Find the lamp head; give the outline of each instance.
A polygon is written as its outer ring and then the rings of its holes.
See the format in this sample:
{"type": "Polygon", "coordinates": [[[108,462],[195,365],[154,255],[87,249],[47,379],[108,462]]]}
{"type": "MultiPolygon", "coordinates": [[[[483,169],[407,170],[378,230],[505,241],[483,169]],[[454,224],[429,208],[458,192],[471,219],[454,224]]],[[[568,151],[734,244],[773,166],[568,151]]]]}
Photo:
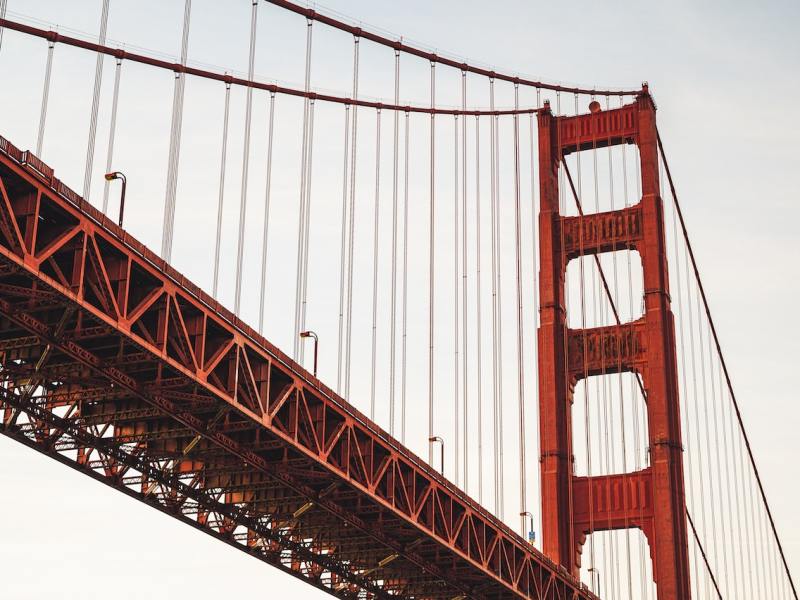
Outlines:
{"type": "Polygon", "coordinates": [[[115,171],[116,172],[106,173],[104,177],[106,181],[111,181],[113,180],[122,178],[122,173],[115,171]]]}

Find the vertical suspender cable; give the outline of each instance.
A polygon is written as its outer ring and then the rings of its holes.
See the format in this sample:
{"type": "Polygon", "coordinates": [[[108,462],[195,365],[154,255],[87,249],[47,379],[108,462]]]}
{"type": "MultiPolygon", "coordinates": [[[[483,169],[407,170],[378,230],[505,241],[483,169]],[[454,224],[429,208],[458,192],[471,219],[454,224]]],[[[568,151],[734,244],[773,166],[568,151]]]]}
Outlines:
{"type": "MultiPolygon", "coordinates": [[[[730,496],[725,494],[723,488],[723,471],[720,452],[722,448],[719,436],[719,422],[721,418],[717,411],[717,404],[722,409],[722,394],[721,379],[717,380],[718,370],[714,368],[711,336],[709,332],[707,336],[709,364],[712,392],[712,403],[714,434],[714,444],[716,451],[716,465],[718,500],[721,534],[721,540],[715,540],[715,548],[716,554],[720,554],[720,548],[725,549],[733,546],[732,533],[729,526],[733,523],[729,520],[726,524],[726,517],[731,515],[730,496]],[[728,500],[727,508],[724,500],[728,500]],[[730,543],[727,541],[730,534],[730,543]],[[722,546],[717,545],[720,541],[722,546]]],[[[728,553],[722,550],[723,578],[727,593],[730,589],[730,579],[728,567],[728,553]]],[[[725,467],[727,472],[727,460],[725,467]]]]}
{"type": "MultiPolygon", "coordinates": [[[[702,521],[702,539],[708,539],[707,535],[705,495],[705,479],[702,474],[703,457],[700,448],[702,437],[700,429],[700,418],[699,407],[700,403],[697,376],[697,361],[695,347],[695,332],[693,302],[693,295],[690,287],[691,283],[688,256],[684,248],[684,267],[687,284],[687,298],[689,345],[690,351],[690,360],[694,410],[694,427],[696,443],[698,454],[697,468],[700,500],[700,513],[702,521]]],[[[705,580],[705,593],[709,594],[708,580],[705,580]]],[[[691,450],[691,428],[689,434],[689,446],[691,450]]]]}
{"type": "MultiPolygon", "coordinates": [[[[7,0],[0,0],[0,18],[4,19],[6,15],[7,5],[7,0]]],[[[0,27],[0,49],[2,48],[2,44],[3,38],[4,28],[0,27]]]]}
{"type": "MultiPolygon", "coordinates": [[[[308,174],[310,101],[308,97],[304,97],[301,162],[300,185],[300,199],[298,215],[298,226],[296,272],[295,308],[293,338],[293,359],[302,361],[304,345],[300,344],[299,334],[301,330],[301,308],[305,258],[304,254],[306,231],[307,196],[306,191],[308,174]]],[[[312,44],[313,20],[309,18],[307,24],[304,88],[305,92],[309,93],[310,83],[311,50],[312,44]]]]}
{"type": "MultiPolygon", "coordinates": [[[[491,221],[492,287],[493,361],[493,435],[494,457],[494,489],[495,513],[502,520],[503,509],[502,490],[503,471],[502,460],[502,411],[501,400],[502,377],[499,354],[499,295],[498,284],[499,242],[498,237],[499,225],[497,197],[498,187],[498,165],[497,152],[498,128],[499,122],[497,116],[490,115],[490,163],[491,221]]],[[[490,78],[490,111],[494,111],[495,107],[494,94],[494,78],[490,78]]]]}
{"type": "MultiPolygon", "coordinates": [[[[118,105],[119,94],[121,74],[122,59],[117,58],[116,61],[111,114],[109,129],[109,134],[105,172],[108,173],[112,170],[114,147],[116,128],[118,105]]],[[[105,179],[104,184],[103,200],[102,207],[103,213],[107,213],[110,186],[110,182],[105,179]]]]}
{"type": "MultiPolygon", "coordinates": [[[[83,193],[84,199],[89,200],[91,185],[98,115],[100,94],[102,82],[103,63],[105,54],[98,52],[96,58],[96,66],[91,111],[88,144],[84,178],[83,193]]],[[[98,43],[105,46],[107,29],[109,8],[110,0],[103,0],[101,15],[101,22],[98,43]]]]}
{"type": "MultiPolygon", "coordinates": [[[[245,122],[243,152],[241,191],[236,262],[235,290],[234,313],[238,315],[240,310],[241,302],[242,276],[245,230],[247,197],[249,174],[250,145],[252,112],[252,102],[253,88],[248,86],[246,93],[245,122]]],[[[248,68],[248,79],[252,80],[254,76],[258,4],[257,0],[253,0],[252,5],[248,68]]]]}
{"type": "Polygon", "coordinates": [[[493,119],[495,125],[493,142],[495,167],[495,222],[496,258],[497,262],[496,277],[497,340],[497,410],[498,414],[497,427],[497,435],[499,455],[498,460],[499,505],[500,509],[498,515],[500,519],[504,520],[504,437],[503,428],[504,424],[503,417],[503,370],[502,315],[501,266],[501,242],[500,238],[501,232],[500,197],[500,171],[499,116],[495,115],[493,119]]]}
{"type": "MultiPolygon", "coordinates": [[[[491,279],[492,301],[492,399],[493,419],[492,423],[494,494],[494,513],[499,516],[500,506],[500,500],[498,431],[497,386],[498,379],[497,348],[497,328],[496,273],[497,252],[496,229],[496,188],[495,184],[496,174],[495,145],[495,130],[497,122],[494,116],[490,115],[489,141],[490,157],[490,221],[491,243],[491,264],[492,270],[491,279]]],[[[494,111],[494,80],[493,77],[490,81],[490,111],[494,111]]]]}
{"type": "MultiPolygon", "coordinates": [[[[355,213],[356,189],[357,145],[357,128],[358,106],[354,104],[352,110],[352,136],[350,174],[350,187],[349,234],[347,298],[347,326],[345,350],[345,372],[344,395],[347,400],[350,394],[352,335],[353,291],[354,251],[355,213]]],[[[355,35],[354,40],[353,96],[354,101],[358,98],[359,62],[359,56],[360,38],[355,35]]]]}
{"type": "MultiPolygon", "coordinates": [[[[514,163],[515,228],[516,289],[517,319],[517,349],[518,395],[519,443],[520,449],[519,470],[521,534],[525,537],[525,512],[527,507],[526,492],[526,455],[525,432],[525,392],[524,369],[524,336],[521,271],[521,203],[520,180],[519,118],[516,113],[513,117],[514,163]]],[[[515,82],[514,89],[515,111],[519,106],[519,85],[515,82]]]]}
{"type": "MultiPolygon", "coordinates": [[[[634,458],[634,469],[639,470],[643,465],[643,456],[645,449],[642,444],[641,433],[645,428],[641,421],[646,417],[646,411],[640,411],[639,399],[646,404],[647,399],[643,389],[637,384],[638,378],[630,378],[630,396],[633,400],[632,407],[634,458]]],[[[647,584],[647,578],[645,541],[642,536],[638,536],[638,549],[640,569],[639,577],[641,590],[641,598],[650,597],[653,586],[647,584]]],[[[628,312],[631,319],[634,313],[633,274],[632,252],[627,252],[626,257],[626,266],[628,297],[628,312]]],[[[624,203],[626,208],[631,207],[627,163],[627,146],[622,144],[622,163],[624,203]]],[[[639,174],[640,167],[639,161],[634,160],[636,190],[634,194],[636,198],[641,198],[641,180],[639,174]]],[[[684,392],[686,389],[686,368],[681,370],[684,377],[684,392]]],[[[639,517],[643,519],[643,509],[640,507],[639,517]]],[[[683,348],[683,337],[680,342],[683,348]]],[[[619,106],[623,105],[622,98],[619,106]]],[[[689,397],[685,393],[683,397],[689,397]]],[[[698,581],[697,576],[694,581],[698,581]]]]}
{"type": "MultiPolygon", "coordinates": [[[[592,473],[592,443],[590,421],[590,393],[588,373],[588,346],[587,335],[582,335],[582,367],[584,384],[583,389],[584,411],[584,431],[586,462],[586,477],[591,483],[592,473]]],[[[579,232],[579,254],[578,258],[579,274],[579,295],[581,330],[586,332],[587,326],[587,313],[586,300],[584,236],[579,232]]],[[[592,570],[596,568],[595,557],[596,538],[594,528],[594,515],[593,486],[588,484],[589,526],[589,565],[592,570]]],[[[575,152],[577,190],[574,194],[583,205],[582,183],[581,152],[575,152]]],[[[579,210],[579,231],[583,232],[584,222],[584,215],[582,210],[579,210]]],[[[576,116],[578,113],[578,96],[576,93],[574,97],[576,116]]],[[[571,180],[566,161],[563,161],[564,171],[567,176],[571,180]]],[[[596,592],[594,577],[591,577],[591,589],[596,592]]],[[[562,230],[562,250],[564,243],[562,230]]]]}
{"type": "MultiPolygon", "coordinates": [[[[737,435],[738,464],[739,474],[739,484],[737,487],[741,495],[742,501],[742,511],[744,515],[745,547],[751,552],[755,541],[753,532],[751,525],[751,517],[752,513],[750,501],[751,495],[747,493],[746,485],[744,485],[746,472],[742,449],[742,437],[737,435]]],[[[747,562],[748,586],[751,597],[755,597],[755,580],[758,574],[758,570],[754,566],[755,560],[751,553],[750,558],[747,562]]]]}
{"type": "Polygon", "coordinates": [[[48,41],[48,47],[44,78],[40,116],[37,138],[36,152],[37,156],[41,156],[44,138],[46,120],[50,87],[52,68],[52,64],[54,48],[55,43],[52,41],[48,41]]]}
{"type": "Polygon", "coordinates": [[[225,82],[225,89],[224,110],[220,165],[219,185],[216,228],[214,270],[213,286],[212,295],[217,300],[218,289],[219,271],[223,209],[225,182],[225,176],[227,153],[227,145],[229,124],[230,102],[230,94],[231,86],[230,82],[225,82]]]}
{"type": "MultiPolygon", "coordinates": [[[[640,430],[639,425],[640,420],[636,380],[631,377],[630,382],[630,396],[632,400],[632,431],[634,454],[634,469],[638,471],[641,466],[640,430]]],[[[622,144],[621,149],[622,172],[624,207],[627,209],[630,205],[629,182],[627,164],[627,146],[622,144]]],[[[640,596],[644,599],[647,595],[645,555],[644,550],[644,541],[640,535],[638,539],[639,563],[640,567],[639,580],[641,588],[640,596]]],[[[632,265],[631,252],[627,252],[626,256],[628,292],[628,314],[631,319],[634,311],[632,276],[632,265]]],[[[683,347],[682,329],[680,329],[681,336],[680,341],[681,347],[683,347]]],[[[679,371],[685,375],[685,367],[679,371]]],[[[681,350],[681,357],[684,361],[684,354],[681,350]]],[[[640,518],[644,515],[640,509],[640,518]]],[[[683,383],[685,393],[685,376],[683,383]]],[[[643,393],[641,398],[646,401],[643,393]]],[[[619,106],[623,105],[622,98],[619,106]]],[[[684,392],[682,397],[687,398],[684,392]]],[[[695,583],[698,578],[694,577],[695,583]]]]}
{"type": "Polygon", "coordinates": [[[402,340],[401,363],[401,441],[405,444],[406,432],[406,403],[407,337],[407,301],[408,295],[407,291],[408,259],[408,221],[409,187],[409,112],[405,111],[404,156],[404,193],[403,216],[403,267],[402,286],[403,290],[402,305],[402,340]]]}
{"type": "MultiPolygon", "coordinates": [[[[703,418],[705,422],[706,454],[706,473],[708,477],[708,487],[711,509],[711,534],[710,543],[708,537],[704,540],[708,548],[714,550],[714,570],[719,573],[719,564],[718,560],[719,550],[717,531],[717,513],[721,516],[722,512],[717,505],[717,499],[714,488],[714,476],[722,474],[718,468],[715,472],[712,462],[712,452],[711,425],[712,419],[716,424],[715,415],[709,413],[708,407],[710,394],[713,409],[714,398],[716,394],[714,382],[711,352],[711,343],[708,339],[708,327],[704,327],[700,318],[698,316],[698,322],[700,354],[700,369],[703,386],[703,418]],[[710,376],[706,373],[706,360],[708,361],[710,376]],[[706,382],[710,383],[710,391],[706,386],[706,382]],[[705,338],[708,343],[703,343],[705,338]]],[[[714,445],[715,452],[719,453],[719,436],[714,445]]],[[[696,305],[701,306],[699,297],[696,305]]]]}
{"type": "Polygon", "coordinates": [[[454,480],[457,487],[460,483],[460,455],[459,390],[459,296],[458,292],[459,274],[459,175],[458,162],[458,115],[454,115],[454,208],[453,223],[454,229],[453,272],[454,286],[453,291],[454,313],[454,403],[453,427],[454,433],[454,480]]]}
{"type": "MultiPolygon", "coordinates": [[[[392,183],[393,187],[392,196],[392,239],[391,262],[390,341],[389,397],[389,431],[393,436],[395,432],[395,379],[396,351],[397,265],[398,209],[398,175],[399,159],[398,150],[399,128],[399,113],[396,109],[393,113],[393,168],[392,183]]],[[[395,75],[394,104],[399,105],[399,82],[400,54],[399,50],[395,50],[395,75]]]]}
{"type": "MultiPolygon", "coordinates": [[[[462,163],[462,237],[461,241],[462,245],[462,277],[462,376],[463,404],[462,424],[463,438],[463,460],[464,480],[463,489],[468,492],[469,474],[469,435],[468,352],[468,322],[467,237],[467,119],[465,114],[462,119],[461,153],[462,163]]],[[[462,110],[466,111],[466,71],[462,70],[462,110]]]]}
{"type": "Polygon", "coordinates": [[[373,283],[372,306],[371,349],[370,405],[370,418],[375,421],[375,396],[376,374],[377,334],[378,281],[380,206],[380,160],[381,154],[380,150],[381,134],[381,111],[379,107],[376,112],[376,147],[375,170],[375,188],[373,234],[373,283]]]}
{"type": "Polygon", "coordinates": [[[730,377],[713,320],[710,314],[710,310],[693,252],[673,181],[660,136],[658,136],[658,143],[670,187],[671,195],[677,211],[688,252],[690,256],[695,277],[697,281],[700,294],[723,371],[731,399],[753,471],[756,478],[758,488],[783,565],[784,570],[794,597],[797,600],[798,596],[777,531],[749,442],[736,398],[732,388],[730,377]]]}
{"type": "MultiPolygon", "coordinates": [[[[627,440],[625,402],[624,392],[625,388],[622,373],[622,360],[619,356],[617,363],[618,404],[619,408],[621,469],[621,473],[629,473],[627,454],[627,440]]],[[[625,529],[624,533],[627,568],[620,569],[619,561],[615,561],[615,571],[618,585],[624,588],[623,579],[627,582],[629,599],[632,600],[633,592],[632,586],[631,533],[629,515],[626,514],[624,521],[625,529]]],[[[610,143],[607,149],[610,205],[609,210],[614,211],[618,210],[616,206],[616,191],[614,185],[614,175],[613,149],[610,143]]],[[[613,267],[613,304],[612,308],[619,318],[620,301],[618,260],[617,253],[612,253],[613,267]]],[[[610,110],[610,98],[606,95],[606,110],[610,110]]],[[[612,235],[612,240],[616,238],[617,232],[612,235]]],[[[617,467],[612,460],[613,468],[617,467]]]]}
{"type": "MultiPolygon", "coordinates": [[[[610,476],[616,466],[615,437],[615,429],[611,414],[613,412],[612,391],[613,374],[606,371],[606,358],[614,358],[606,349],[601,349],[601,358],[603,365],[603,375],[612,375],[602,378],[602,402],[603,416],[602,423],[598,419],[598,429],[602,424],[605,461],[606,482],[610,484],[610,476]]],[[[595,254],[595,267],[593,273],[596,278],[595,293],[598,302],[599,314],[594,317],[600,320],[600,325],[605,325],[607,317],[611,311],[618,315],[615,308],[617,299],[616,290],[612,297],[598,256],[595,254]],[[608,294],[607,298],[602,297],[604,289],[608,294]]],[[[619,577],[618,539],[616,535],[603,537],[606,568],[610,576],[609,592],[612,597],[618,596],[619,577]],[[606,545],[611,547],[606,553],[606,545]]],[[[596,141],[593,145],[593,171],[595,211],[600,213],[598,161],[598,149],[596,141]]],[[[609,169],[609,197],[613,204],[613,175],[609,169]]],[[[615,255],[611,255],[614,268],[614,275],[616,278],[616,262],[615,255]]],[[[611,500],[606,491],[606,502],[611,500]]],[[[605,108],[608,109],[608,101],[605,108]]]]}
{"type": "MultiPolygon", "coordinates": [[[[435,261],[435,134],[435,114],[431,111],[430,120],[430,169],[429,173],[430,185],[430,212],[429,235],[429,327],[428,368],[428,435],[429,439],[434,436],[434,407],[433,403],[434,391],[434,335],[435,261]]],[[[431,108],[435,108],[435,62],[431,60],[431,108]]],[[[428,444],[429,453],[428,462],[433,465],[433,444],[428,444]]]]}
{"type": "Polygon", "coordinates": [[[478,501],[482,504],[483,488],[483,456],[482,397],[482,332],[481,323],[482,319],[481,310],[481,249],[480,245],[481,237],[480,186],[480,117],[476,115],[475,120],[475,185],[476,261],[476,393],[478,454],[478,501]]]}
{"type": "MultiPolygon", "coordinates": [[[[533,319],[533,345],[532,365],[538,365],[538,325],[539,307],[538,284],[538,269],[537,260],[538,254],[537,229],[538,209],[537,205],[536,188],[537,181],[535,167],[536,162],[535,157],[534,131],[535,125],[534,116],[532,112],[529,117],[530,168],[531,202],[532,216],[531,220],[532,260],[532,286],[534,302],[533,319]]],[[[539,437],[540,436],[538,394],[533,394],[534,410],[534,434],[533,439],[535,444],[540,444],[539,437]]],[[[537,511],[538,532],[542,530],[541,511],[537,511]]],[[[537,87],[537,109],[539,105],[539,91],[537,87]]],[[[540,452],[538,446],[535,456],[540,452]]]]}
{"type": "MultiPolygon", "coordinates": [[[[311,98],[309,105],[308,155],[307,160],[305,194],[304,229],[304,238],[302,260],[301,299],[300,326],[298,331],[306,331],[307,297],[310,233],[311,207],[311,195],[313,176],[313,153],[315,100],[311,98]]],[[[300,355],[301,361],[303,357],[303,348],[301,345],[300,355]]],[[[299,335],[295,336],[299,339],[299,335]]]]}
{"type": "MultiPolygon", "coordinates": [[[[687,285],[688,334],[689,340],[691,373],[694,409],[694,422],[695,444],[697,459],[697,468],[700,504],[699,511],[702,528],[702,538],[707,541],[708,537],[706,513],[705,488],[706,481],[703,475],[703,466],[705,458],[701,448],[702,438],[700,411],[700,395],[702,391],[698,386],[698,362],[696,350],[695,334],[696,330],[694,316],[694,301],[697,295],[692,293],[688,258],[688,254],[684,246],[684,268],[687,285]]],[[[709,581],[705,579],[705,594],[709,594],[709,581]]],[[[691,449],[691,429],[690,431],[690,445],[691,449]]],[[[699,310],[697,317],[699,322],[699,310]]]]}
{"type": "MultiPolygon", "coordinates": [[[[168,262],[171,260],[178,172],[182,123],[183,102],[185,86],[185,75],[180,71],[176,71],[174,85],[168,170],[162,236],[162,258],[168,262]]],[[[180,64],[185,66],[187,61],[191,8],[191,0],[185,0],[181,48],[180,64]]]]}
{"type": "MultiPolygon", "coordinates": [[[[723,454],[725,458],[726,493],[728,501],[728,510],[730,517],[731,532],[730,533],[731,547],[734,548],[734,530],[736,537],[736,551],[732,555],[732,561],[734,600],[738,600],[740,594],[744,589],[743,569],[744,551],[742,543],[741,527],[737,524],[741,521],[738,493],[734,494],[731,482],[731,467],[735,468],[734,455],[728,443],[729,427],[732,423],[730,418],[725,418],[724,403],[725,391],[722,385],[723,374],[721,366],[718,361],[718,379],[720,383],[720,403],[722,411],[723,454]]],[[[677,236],[677,226],[673,225],[676,238],[677,236]]],[[[676,213],[673,208],[673,218],[676,213]]],[[[731,442],[733,442],[731,429],[731,442]]]]}
{"type": "MultiPolygon", "coordinates": [[[[705,438],[705,452],[706,474],[708,478],[709,512],[711,518],[710,533],[710,543],[705,531],[704,523],[704,537],[705,545],[715,548],[719,547],[716,542],[717,534],[717,519],[715,505],[714,472],[712,462],[712,442],[710,430],[711,420],[709,413],[708,400],[709,395],[714,396],[714,387],[708,388],[707,381],[713,386],[713,378],[707,378],[706,365],[706,346],[704,339],[707,328],[703,326],[700,310],[700,303],[699,294],[697,294],[696,304],[698,311],[697,327],[698,333],[698,345],[701,377],[704,429],[703,434],[705,438]]],[[[718,571],[719,565],[715,559],[714,570],[718,571]]]]}
{"type": "Polygon", "coordinates": [[[338,394],[342,393],[342,361],[344,338],[345,292],[346,270],[347,212],[348,184],[349,145],[350,127],[350,104],[345,104],[342,185],[341,237],[340,258],[340,288],[339,303],[338,336],[337,384],[336,389],[338,394]]]}
{"type": "Polygon", "coordinates": [[[760,588],[765,595],[770,598],[774,597],[771,586],[768,557],[765,556],[766,550],[765,536],[762,507],[758,505],[755,493],[754,487],[751,483],[748,487],[751,498],[752,506],[754,507],[753,522],[755,530],[755,534],[758,540],[758,550],[759,554],[756,560],[761,572],[762,581],[760,588]]]}
{"type": "MultiPolygon", "coordinates": [[[[601,348],[601,377],[597,378],[598,396],[600,400],[599,408],[602,413],[597,420],[598,438],[600,445],[601,460],[604,464],[606,480],[608,484],[615,458],[615,449],[613,444],[614,434],[613,424],[610,424],[610,413],[612,409],[609,399],[612,379],[608,374],[606,358],[613,358],[606,348],[601,348]]],[[[618,596],[618,585],[617,536],[601,536],[608,594],[612,597],[618,596]]],[[[608,305],[615,302],[609,290],[609,299],[604,298],[602,294],[606,283],[602,267],[599,263],[599,257],[595,255],[596,262],[592,271],[592,285],[594,290],[595,304],[594,323],[603,326],[609,313],[608,305]]],[[[600,213],[598,162],[596,140],[592,145],[592,165],[595,213],[600,213]]],[[[607,491],[605,501],[609,500],[607,491]]]]}
{"type": "Polygon", "coordinates": [[[267,280],[266,276],[267,272],[268,241],[269,237],[269,225],[273,150],[274,126],[275,98],[275,92],[271,92],[269,109],[267,151],[264,214],[262,237],[262,246],[259,311],[259,332],[263,334],[264,330],[265,301],[266,297],[267,280]]]}

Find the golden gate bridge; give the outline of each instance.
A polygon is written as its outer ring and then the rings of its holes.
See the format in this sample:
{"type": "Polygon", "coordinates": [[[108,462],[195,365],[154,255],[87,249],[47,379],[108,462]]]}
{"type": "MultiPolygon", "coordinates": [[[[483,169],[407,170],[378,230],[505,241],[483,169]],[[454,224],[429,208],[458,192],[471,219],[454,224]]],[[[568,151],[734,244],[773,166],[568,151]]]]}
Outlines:
{"type": "Polygon", "coordinates": [[[246,74],[191,61],[192,1],[184,0],[179,59],[107,40],[111,0],[103,0],[98,37],[47,25],[0,8],[0,53],[38,53],[42,60],[33,151],[0,136],[0,432],[334,596],[372,598],[798,598],[732,384],[656,120],[657,103],[648,85],[627,89],[597,89],[553,84],[484,68],[348,22],[346,18],[282,0],[242,2],[232,9],[250,21],[246,74]],[[156,168],[166,175],[162,198],[124,202],[126,187],[154,177],[148,108],[124,103],[128,79],[170,103],[168,147],[156,168]],[[51,111],[76,92],[53,83],[69,58],[93,61],[94,77],[78,140],[65,138],[51,111]],[[258,77],[259,52],[291,64],[264,28],[285,27],[298,39],[302,86],[258,77]],[[172,249],[183,242],[208,259],[190,280],[172,265],[172,249]],[[46,159],[50,145],[68,145],[82,167],[65,175],[46,159]],[[128,232],[131,219],[158,243],[159,254],[128,232]],[[182,194],[187,163],[194,186],[192,197],[182,194]],[[193,102],[209,112],[191,118],[193,102]]]}

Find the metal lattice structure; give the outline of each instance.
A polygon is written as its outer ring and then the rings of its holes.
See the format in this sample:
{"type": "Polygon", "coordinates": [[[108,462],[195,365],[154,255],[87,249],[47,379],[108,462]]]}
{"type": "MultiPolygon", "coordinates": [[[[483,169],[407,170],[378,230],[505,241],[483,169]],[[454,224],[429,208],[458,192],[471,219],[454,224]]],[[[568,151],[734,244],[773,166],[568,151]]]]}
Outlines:
{"type": "Polygon", "coordinates": [[[595,597],[568,573],[546,558],[320,382],[61,183],[40,159],[0,138],[0,328],[2,433],[269,563],[329,593],[343,597],[526,597],[564,600],[595,597]]]}

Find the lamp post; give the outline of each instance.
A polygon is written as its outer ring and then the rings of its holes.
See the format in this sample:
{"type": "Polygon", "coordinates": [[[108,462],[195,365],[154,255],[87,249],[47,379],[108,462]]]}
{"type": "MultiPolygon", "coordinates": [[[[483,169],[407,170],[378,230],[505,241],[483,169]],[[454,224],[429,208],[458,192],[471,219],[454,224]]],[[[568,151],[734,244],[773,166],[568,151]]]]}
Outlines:
{"type": "Polygon", "coordinates": [[[127,183],[125,175],[122,172],[116,171],[115,172],[107,173],[105,176],[105,180],[110,182],[110,181],[118,179],[122,181],[121,195],[120,202],[119,215],[119,219],[118,223],[121,229],[123,222],[124,206],[125,202],[126,188],[127,183]]]}
{"type": "Polygon", "coordinates": [[[431,444],[439,442],[440,446],[440,473],[444,476],[444,440],[439,436],[433,436],[429,438],[429,443],[431,444]]]}
{"type": "Polygon", "coordinates": [[[312,331],[308,330],[300,333],[300,338],[312,338],[314,341],[314,347],[313,370],[313,374],[316,379],[317,375],[318,355],[318,337],[316,333],[312,331]]]}
{"type": "Polygon", "coordinates": [[[529,543],[533,545],[535,541],[534,518],[533,514],[529,511],[524,511],[519,513],[522,518],[523,522],[523,530],[524,528],[524,517],[529,517],[530,522],[530,526],[527,537],[529,543]]]}

